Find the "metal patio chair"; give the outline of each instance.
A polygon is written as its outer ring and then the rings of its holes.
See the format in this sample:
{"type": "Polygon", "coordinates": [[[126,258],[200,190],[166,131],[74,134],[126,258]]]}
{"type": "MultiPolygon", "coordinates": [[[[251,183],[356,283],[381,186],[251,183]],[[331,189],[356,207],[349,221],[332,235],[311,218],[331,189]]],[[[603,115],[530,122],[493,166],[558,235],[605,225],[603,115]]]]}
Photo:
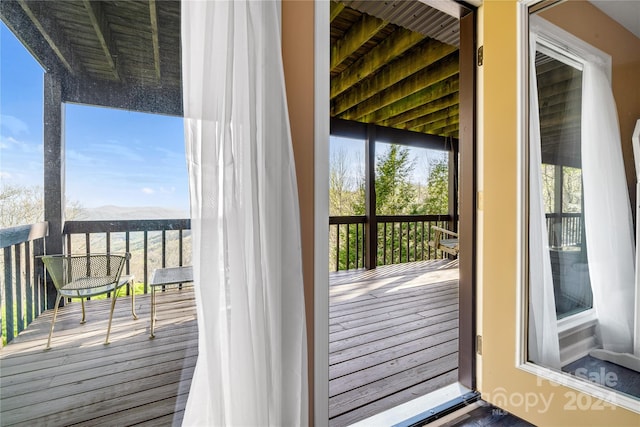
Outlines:
{"type": "Polygon", "coordinates": [[[130,257],[130,253],[124,254],[97,254],[75,255],[44,255],[40,257],[50,275],[57,290],[57,294],[51,326],[46,349],[50,348],[51,340],[60,300],[64,297],[81,299],[82,309],[82,319],[81,324],[85,323],[85,312],[84,299],[90,297],[112,293],[109,320],[105,345],[109,344],[109,337],[114,308],[117,298],[117,290],[127,283],[131,294],[131,309],[133,318],[138,319],[135,311],[133,285],[134,275],[122,275],[125,263],[130,257]]]}

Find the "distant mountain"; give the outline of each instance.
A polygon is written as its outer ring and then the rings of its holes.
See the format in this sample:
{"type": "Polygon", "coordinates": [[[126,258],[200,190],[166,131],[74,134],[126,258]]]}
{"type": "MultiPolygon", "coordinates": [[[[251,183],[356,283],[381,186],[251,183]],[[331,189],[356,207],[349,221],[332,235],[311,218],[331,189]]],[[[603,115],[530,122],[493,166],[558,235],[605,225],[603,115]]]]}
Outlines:
{"type": "Polygon", "coordinates": [[[95,208],[83,208],[81,213],[76,220],[127,220],[150,219],[170,219],[189,218],[189,211],[159,207],[125,207],[109,205],[95,208]]]}

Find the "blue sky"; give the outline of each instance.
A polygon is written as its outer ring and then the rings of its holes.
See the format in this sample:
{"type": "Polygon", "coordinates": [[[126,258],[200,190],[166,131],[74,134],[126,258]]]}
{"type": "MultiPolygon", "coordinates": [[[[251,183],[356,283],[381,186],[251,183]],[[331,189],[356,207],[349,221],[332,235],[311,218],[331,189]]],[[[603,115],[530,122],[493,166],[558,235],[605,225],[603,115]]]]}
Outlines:
{"type": "MultiPolygon", "coordinates": [[[[88,208],[105,205],[128,206],[156,206],[188,211],[189,201],[182,118],[138,113],[112,109],[66,104],[65,115],[66,189],[67,199],[75,201],[88,208]]],[[[0,23],[0,177],[3,183],[31,186],[43,184],[43,70],[4,25],[0,23]]]]}

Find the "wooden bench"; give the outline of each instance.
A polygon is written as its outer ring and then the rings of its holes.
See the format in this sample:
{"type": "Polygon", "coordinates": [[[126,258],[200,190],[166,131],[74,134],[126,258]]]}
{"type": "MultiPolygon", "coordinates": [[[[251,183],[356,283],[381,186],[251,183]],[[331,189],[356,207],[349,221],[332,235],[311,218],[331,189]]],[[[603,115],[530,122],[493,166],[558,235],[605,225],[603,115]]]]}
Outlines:
{"type": "Polygon", "coordinates": [[[156,292],[158,287],[162,287],[163,291],[165,286],[181,285],[193,282],[193,270],[192,266],[182,266],[184,267],[161,268],[154,270],[149,286],[151,287],[151,313],[150,334],[150,338],[155,338],[154,330],[156,315],[156,292]]]}
{"type": "Polygon", "coordinates": [[[434,239],[429,241],[428,244],[436,250],[440,250],[453,256],[457,256],[459,252],[459,244],[458,233],[436,226],[431,227],[434,232],[434,239]],[[450,238],[443,238],[444,235],[449,236],[453,236],[450,238]]]}

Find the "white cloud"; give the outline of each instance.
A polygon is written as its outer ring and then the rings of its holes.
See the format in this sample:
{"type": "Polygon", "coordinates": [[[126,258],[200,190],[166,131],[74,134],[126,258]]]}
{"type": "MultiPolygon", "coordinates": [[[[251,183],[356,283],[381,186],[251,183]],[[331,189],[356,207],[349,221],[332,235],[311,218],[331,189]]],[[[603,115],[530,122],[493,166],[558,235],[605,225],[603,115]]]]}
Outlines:
{"type": "Polygon", "coordinates": [[[177,189],[173,186],[169,187],[162,187],[161,185],[160,190],[160,192],[164,194],[174,194],[176,190],[177,189]]]}
{"type": "Polygon", "coordinates": [[[8,115],[0,115],[0,123],[1,127],[5,129],[10,133],[14,135],[18,135],[23,133],[28,134],[29,130],[27,125],[25,122],[14,116],[8,115]]]}
{"type": "Polygon", "coordinates": [[[146,194],[154,194],[155,192],[152,188],[146,187],[145,187],[141,189],[142,192],[146,194]]]}
{"type": "Polygon", "coordinates": [[[12,137],[2,136],[0,138],[0,147],[4,149],[11,149],[16,146],[18,146],[18,147],[22,145],[22,143],[12,137]]]}
{"type": "Polygon", "coordinates": [[[84,163],[92,163],[94,159],[91,157],[79,152],[75,150],[67,150],[66,152],[66,156],[68,160],[71,160],[84,163]]]}
{"type": "Polygon", "coordinates": [[[133,150],[127,147],[121,145],[111,144],[92,144],[91,149],[97,152],[103,153],[115,156],[120,159],[139,162],[144,162],[144,158],[133,150]]]}
{"type": "Polygon", "coordinates": [[[21,152],[29,154],[36,153],[40,154],[43,153],[43,144],[31,143],[20,140],[10,136],[0,136],[0,148],[7,150],[12,150],[15,148],[21,152]]]}
{"type": "Polygon", "coordinates": [[[2,171],[0,171],[0,179],[9,179],[9,181],[12,177],[12,174],[8,172],[2,171]]]}

